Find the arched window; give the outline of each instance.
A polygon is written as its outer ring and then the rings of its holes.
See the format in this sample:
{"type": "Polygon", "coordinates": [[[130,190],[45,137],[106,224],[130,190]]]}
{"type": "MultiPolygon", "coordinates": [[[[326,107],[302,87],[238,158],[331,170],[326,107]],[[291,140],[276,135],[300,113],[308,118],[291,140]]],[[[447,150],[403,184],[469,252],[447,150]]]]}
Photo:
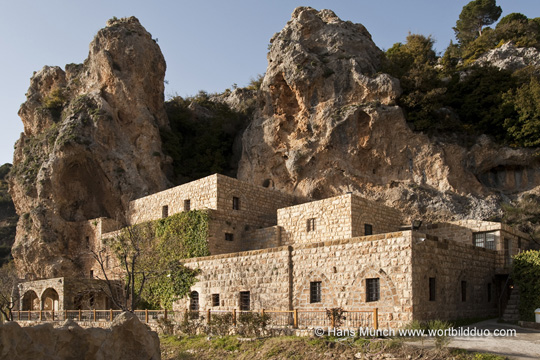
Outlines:
{"type": "Polygon", "coordinates": [[[190,311],[199,311],[199,293],[196,291],[192,291],[190,294],[190,311]]]}

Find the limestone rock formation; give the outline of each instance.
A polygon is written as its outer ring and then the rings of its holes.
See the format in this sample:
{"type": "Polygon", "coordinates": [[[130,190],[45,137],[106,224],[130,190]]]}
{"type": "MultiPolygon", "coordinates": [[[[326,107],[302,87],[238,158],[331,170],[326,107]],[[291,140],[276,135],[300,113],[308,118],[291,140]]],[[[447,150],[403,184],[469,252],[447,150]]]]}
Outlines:
{"type": "Polygon", "coordinates": [[[157,360],[161,359],[159,337],[155,332],[149,331],[145,325],[141,323],[133,313],[121,313],[113,322],[110,329],[92,328],[84,329],[74,322],[69,320],[65,322],[63,326],[55,329],[51,323],[29,327],[21,327],[17,322],[10,322],[0,325],[0,358],[13,360],[40,359],[62,360],[66,359],[132,359],[157,360]]]}
{"type": "Polygon", "coordinates": [[[497,214],[500,209],[500,201],[506,196],[531,189],[540,184],[538,161],[532,151],[498,147],[486,137],[481,137],[475,145],[467,148],[455,142],[445,142],[411,131],[400,108],[393,103],[400,94],[399,81],[387,75],[379,73],[381,53],[363,26],[342,21],[332,11],[300,7],[295,10],[285,28],[272,38],[267,69],[258,98],[258,109],[243,137],[243,151],[238,174],[239,179],[315,198],[321,198],[352,191],[403,210],[411,217],[421,216],[425,219],[486,218],[497,214]]]}
{"type": "Polygon", "coordinates": [[[518,48],[511,42],[507,42],[500,47],[490,50],[485,54],[479,57],[476,61],[477,64],[482,65],[489,65],[494,66],[500,69],[510,70],[513,71],[518,70],[527,66],[540,66],[540,52],[535,48],[518,48]]]}
{"type": "Polygon", "coordinates": [[[166,157],[162,154],[159,128],[169,126],[164,108],[163,83],[166,65],[159,47],[135,17],[125,19],[110,19],[106,27],[98,32],[91,44],[88,58],[80,65],[70,64],[64,69],[47,66],[33,75],[27,95],[27,100],[21,107],[19,114],[24,124],[24,132],[16,144],[10,182],[10,192],[20,217],[13,253],[19,271],[28,278],[79,275],[77,260],[83,246],[74,226],[77,222],[102,216],[114,218],[121,214],[128,201],[166,188],[168,183],[163,170],[167,165],[166,157]]]}

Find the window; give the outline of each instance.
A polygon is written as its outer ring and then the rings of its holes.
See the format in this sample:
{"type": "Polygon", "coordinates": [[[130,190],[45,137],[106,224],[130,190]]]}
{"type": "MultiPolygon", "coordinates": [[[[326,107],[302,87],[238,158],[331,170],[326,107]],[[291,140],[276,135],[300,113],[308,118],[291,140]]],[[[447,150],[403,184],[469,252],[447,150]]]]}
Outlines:
{"type": "Polygon", "coordinates": [[[467,282],[465,281],[461,281],[461,298],[462,302],[465,302],[467,297],[466,291],[467,289],[467,282]]]}
{"type": "Polygon", "coordinates": [[[379,278],[373,278],[369,279],[366,279],[366,302],[370,302],[377,301],[380,299],[380,289],[379,278]]]}
{"type": "Polygon", "coordinates": [[[162,207],[162,218],[164,218],[168,217],[169,212],[168,205],[166,205],[162,207]]]}
{"type": "Polygon", "coordinates": [[[192,291],[190,294],[190,308],[189,306],[190,311],[199,311],[199,293],[196,291],[192,291]]]}
{"type": "Polygon", "coordinates": [[[309,218],[307,221],[307,231],[310,232],[315,230],[315,218],[309,218]]]}
{"type": "Polygon", "coordinates": [[[373,233],[373,229],[371,224],[364,224],[364,235],[372,235],[373,233]]]}
{"type": "Polygon", "coordinates": [[[86,245],[88,248],[89,246],[90,240],[89,236],[87,236],[85,237],[86,245]]]}
{"type": "Polygon", "coordinates": [[[250,309],[250,292],[248,291],[242,291],[244,292],[240,292],[240,310],[243,311],[249,311],[250,309]]]}
{"type": "Polygon", "coordinates": [[[485,232],[481,233],[474,233],[473,236],[473,244],[478,247],[482,247],[488,249],[494,250],[496,249],[495,238],[495,233],[493,232],[485,232]]]}
{"type": "Polygon", "coordinates": [[[233,197],[233,204],[232,206],[233,210],[240,210],[240,199],[237,197],[233,197]]]}
{"type": "Polygon", "coordinates": [[[521,249],[522,247],[522,238],[520,237],[518,237],[518,249],[521,249]]]}
{"type": "Polygon", "coordinates": [[[186,199],[185,201],[184,199],[184,205],[183,207],[184,211],[190,211],[191,207],[190,206],[190,199],[186,199]]]}
{"type": "Polygon", "coordinates": [[[213,307],[217,307],[220,306],[220,295],[218,294],[212,294],[212,305],[213,307]]]}
{"type": "Polygon", "coordinates": [[[436,280],[434,277],[430,277],[429,280],[429,301],[435,301],[436,299],[436,280]]]}
{"type": "Polygon", "coordinates": [[[321,283],[322,282],[319,281],[315,282],[310,282],[310,303],[317,303],[321,302],[322,295],[321,290],[321,283]]]}
{"type": "Polygon", "coordinates": [[[228,241],[233,241],[234,239],[234,234],[230,233],[225,233],[225,240],[228,241]]]}
{"type": "Polygon", "coordinates": [[[94,274],[93,270],[90,270],[90,278],[94,278],[94,274]]]}
{"type": "Polygon", "coordinates": [[[493,284],[489,283],[487,285],[487,301],[490,302],[492,301],[492,285],[493,284]]]}

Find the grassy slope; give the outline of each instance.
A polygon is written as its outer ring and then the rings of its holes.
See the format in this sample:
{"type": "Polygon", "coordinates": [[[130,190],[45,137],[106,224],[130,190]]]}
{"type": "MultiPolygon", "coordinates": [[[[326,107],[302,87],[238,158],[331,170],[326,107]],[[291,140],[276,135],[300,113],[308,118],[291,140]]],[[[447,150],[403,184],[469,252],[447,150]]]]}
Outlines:
{"type": "Polygon", "coordinates": [[[423,359],[427,360],[444,359],[467,360],[504,360],[504,357],[488,354],[472,354],[461,350],[439,349],[426,349],[414,348],[404,345],[401,341],[393,339],[373,339],[369,340],[364,338],[350,339],[315,338],[285,336],[251,340],[247,339],[243,340],[236,336],[213,337],[209,338],[205,335],[184,337],[161,336],[162,360],[181,359],[230,359],[238,360],[249,359],[272,359],[295,360],[308,359],[312,360],[323,359],[353,359],[357,358],[366,359],[423,359]]]}

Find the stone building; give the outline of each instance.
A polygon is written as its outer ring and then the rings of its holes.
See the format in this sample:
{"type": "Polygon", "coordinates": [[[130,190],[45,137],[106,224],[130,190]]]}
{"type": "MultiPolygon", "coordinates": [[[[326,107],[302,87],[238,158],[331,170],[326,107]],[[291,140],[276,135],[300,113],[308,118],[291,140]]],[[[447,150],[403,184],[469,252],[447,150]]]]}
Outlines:
{"type": "MultiPolygon", "coordinates": [[[[414,319],[449,319],[498,315],[499,298],[506,287],[512,256],[529,246],[525,235],[503,224],[483,221],[461,221],[446,223],[403,226],[400,211],[370,201],[350,193],[317,201],[311,201],[216,174],[132,201],[125,218],[129,225],[166,217],[182,211],[205,209],[210,214],[208,244],[211,256],[185,260],[185,266],[202,269],[197,282],[192,288],[190,297],[173,304],[175,309],[225,310],[240,309],[268,309],[272,310],[343,308],[347,310],[379,309],[381,326],[400,326],[414,319]]],[[[122,226],[112,219],[98,218],[81,224],[81,240],[93,248],[101,245],[101,239],[113,236],[122,226]]],[[[101,270],[89,256],[83,263],[83,272],[89,281],[101,270]]],[[[74,301],[73,296],[67,296],[67,279],[63,279],[66,288],[55,288],[60,306],[69,308],[65,300],[74,301]]],[[[20,296],[29,298],[28,292],[37,282],[23,284],[20,296]]],[[[111,306],[103,301],[93,303],[94,308],[111,306]]],[[[109,259],[106,266],[114,270],[116,259],[109,259]]],[[[34,293],[42,300],[44,293],[40,290],[34,293]]]]}

